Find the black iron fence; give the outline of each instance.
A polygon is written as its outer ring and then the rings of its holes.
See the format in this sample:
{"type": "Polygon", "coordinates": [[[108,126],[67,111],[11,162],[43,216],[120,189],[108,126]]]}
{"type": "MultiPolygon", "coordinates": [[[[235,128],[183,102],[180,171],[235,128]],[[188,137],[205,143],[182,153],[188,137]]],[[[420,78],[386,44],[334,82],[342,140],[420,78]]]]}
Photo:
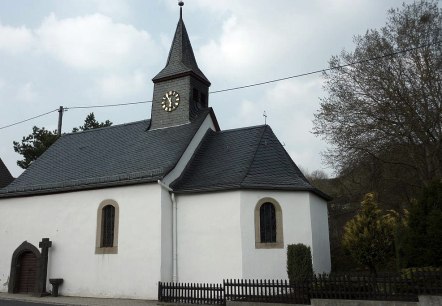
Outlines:
{"type": "Polygon", "coordinates": [[[361,300],[417,301],[420,294],[442,294],[442,271],[414,271],[410,270],[405,273],[381,273],[377,275],[349,273],[343,274],[325,274],[315,275],[306,282],[291,283],[283,280],[224,280],[222,284],[203,284],[159,283],[158,292],[158,301],[165,302],[199,304],[224,304],[229,301],[300,304],[310,304],[310,299],[338,299],[361,300]]]}
{"type": "Polygon", "coordinates": [[[158,289],[158,299],[160,302],[194,304],[225,304],[224,293],[224,287],[220,284],[210,284],[188,283],[165,283],[159,282],[158,289]]]}
{"type": "Polygon", "coordinates": [[[309,294],[310,298],[325,299],[339,299],[362,300],[371,300],[414,301],[418,301],[418,291],[411,280],[400,275],[396,274],[386,274],[374,276],[373,275],[343,274],[332,274],[330,275],[316,275],[311,281],[309,294]]]}
{"type": "Polygon", "coordinates": [[[307,304],[310,304],[309,291],[309,284],[306,282],[295,284],[291,284],[285,280],[224,280],[223,284],[224,286],[224,294],[225,300],[236,301],[258,302],[271,303],[307,304]]]}

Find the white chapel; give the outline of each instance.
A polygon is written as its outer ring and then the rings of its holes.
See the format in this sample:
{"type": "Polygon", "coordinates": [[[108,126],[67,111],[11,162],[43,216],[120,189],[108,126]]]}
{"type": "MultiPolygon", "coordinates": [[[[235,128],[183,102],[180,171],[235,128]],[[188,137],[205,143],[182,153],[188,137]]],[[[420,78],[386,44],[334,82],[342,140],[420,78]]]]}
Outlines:
{"type": "Polygon", "coordinates": [[[223,279],[286,279],[286,249],[288,244],[302,243],[311,246],[314,272],[330,272],[330,259],[327,202],[330,198],[310,184],[293,161],[268,125],[245,127],[221,131],[213,110],[209,105],[209,81],[197,64],[180,9],[180,16],[165,67],[153,79],[154,86],[151,119],[63,135],[21,175],[0,191],[0,292],[44,294],[50,289],[49,279],[63,278],[60,294],[75,296],[157,299],[158,281],[221,283],[223,279]]]}

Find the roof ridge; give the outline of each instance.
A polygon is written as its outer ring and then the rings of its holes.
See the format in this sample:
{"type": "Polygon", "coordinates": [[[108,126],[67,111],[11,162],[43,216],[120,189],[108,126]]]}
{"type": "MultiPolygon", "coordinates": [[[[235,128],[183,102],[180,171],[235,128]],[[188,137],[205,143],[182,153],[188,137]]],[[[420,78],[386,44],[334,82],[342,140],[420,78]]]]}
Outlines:
{"type": "MultiPolygon", "coordinates": [[[[201,116],[201,121],[198,126],[195,130],[191,138],[187,144],[185,149],[183,151],[180,156],[169,170],[164,173],[164,176],[166,176],[175,168],[189,146],[192,141],[195,137],[201,127],[202,127],[205,120],[209,115],[209,112],[205,113],[207,114],[201,116]]],[[[200,147],[201,143],[204,141],[208,131],[213,131],[211,130],[213,129],[209,128],[208,129],[199,143],[197,147],[193,153],[191,157],[187,163],[180,176],[169,184],[169,185],[173,183],[174,181],[179,179],[184,173],[190,163],[193,159],[193,158],[197,151],[200,147]]],[[[198,123],[198,120],[193,121],[198,123]]]]}
{"type": "Polygon", "coordinates": [[[188,171],[193,164],[198,154],[207,141],[211,140],[209,139],[216,133],[210,127],[205,133],[201,140],[198,144],[189,160],[186,164],[179,177],[178,177],[168,185],[173,188],[176,184],[178,182],[184,178],[187,175],[188,171]]]}
{"type": "Polygon", "coordinates": [[[243,177],[239,185],[242,186],[242,184],[247,176],[248,176],[249,172],[254,161],[259,148],[261,143],[262,137],[263,139],[264,134],[267,129],[268,125],[264,125],[264,128],[260,136],[257,147],[256,148],[252,158],[249,164],[248,168],[243,177]]]}
{"type": "Polygon", "coordinates": [[[238,131],[242,130],[251,129],[256,129],[268,126],[268,125],[263,124],[265,125],[258,125],[245,127],[237,128],[226,130],[219,131],[219,133],[225,133],[238,131]]]}
{"type": "Polygon", "coordinates": [[[122,123],[114,125],[101,127],[97,128],[94,128],[86,130],[74,132],[67,133],[62,135],[63,136],[77,135],[79,134],[92,132],[101,130],[105,129],[116,128],[120,127],[125,126],[136,124],[143,122],[146,122],[151,120],[149,119],[142,119],[144,120],[140,120],[126,123],[122,123]]]}

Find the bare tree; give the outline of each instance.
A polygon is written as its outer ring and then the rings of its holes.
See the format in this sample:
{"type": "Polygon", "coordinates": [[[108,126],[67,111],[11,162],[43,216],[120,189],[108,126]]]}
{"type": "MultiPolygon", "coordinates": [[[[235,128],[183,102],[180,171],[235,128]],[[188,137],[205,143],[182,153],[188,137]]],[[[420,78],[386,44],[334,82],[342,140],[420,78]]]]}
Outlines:
{"type": "Polygon", "coordinates": [[[389,10],[387,24],[379,30],[370,30],[364,35],[354,37],[355,47],[353,52],[342,51],[339,56],[333,56],[329,63],[330,67],[336,67],[352,63],[356,64],[331,70],[325,73],[325,88],[329,96],[322,99],[320,110],[315,114],[314,133],[321,136],[335,147],[324,154],[339,174],[365,160],[375,160],[380,163],[405,170],[417,178],[424,184],[437,177],[442,177],[442,155],[441,151],[442,135],[442,53],[442,11],[435,0],[414,2],[408,5],[403,4],[402,8],[389,10]],[[382,56],[390,53],[397,53],[392,56],[382,56]],[[377,56],[377,60],[366,61],[377,56]],[[410,50],[405,52],[398,52],[398,50],[410,50]]]}

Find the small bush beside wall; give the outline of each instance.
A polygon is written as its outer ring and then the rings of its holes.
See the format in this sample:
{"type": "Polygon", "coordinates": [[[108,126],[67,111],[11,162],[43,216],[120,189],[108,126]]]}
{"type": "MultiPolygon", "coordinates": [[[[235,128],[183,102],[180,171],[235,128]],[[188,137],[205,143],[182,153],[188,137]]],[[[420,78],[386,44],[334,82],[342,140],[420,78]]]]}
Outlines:
{"type": "Polygon", "coordinates": [[[290,283],[303,282],[313,276],[312,258],[311,251],[310,247],[303,244],[293,244],[287,246],[287,270],[288,276],[290,283]]]}

